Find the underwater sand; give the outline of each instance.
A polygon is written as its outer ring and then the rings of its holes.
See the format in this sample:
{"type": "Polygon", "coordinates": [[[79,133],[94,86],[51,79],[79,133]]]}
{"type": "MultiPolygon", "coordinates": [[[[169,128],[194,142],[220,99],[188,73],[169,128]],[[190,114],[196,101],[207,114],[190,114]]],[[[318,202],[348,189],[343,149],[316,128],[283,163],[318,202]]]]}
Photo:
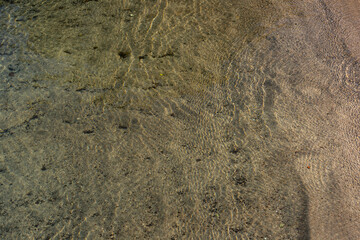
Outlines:
{"type": "Polygon", "coordinates": [[[164,0],[152,1],[110,0],[96,1],[86,0],[22,1],[0,1],[0,239],[278,239],[360,239],[360,182],[359,135],[360,51],[357,43],[360,35],[360,3],[355,0],[348,1],[318,0],[293,1],[249,0],[235,1],[164,0]]]}

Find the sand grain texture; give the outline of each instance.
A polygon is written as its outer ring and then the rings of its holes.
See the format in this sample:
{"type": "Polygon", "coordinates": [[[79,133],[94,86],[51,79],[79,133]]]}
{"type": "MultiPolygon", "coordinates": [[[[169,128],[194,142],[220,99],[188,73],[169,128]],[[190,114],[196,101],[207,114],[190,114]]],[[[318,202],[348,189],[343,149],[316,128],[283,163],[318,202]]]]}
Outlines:
{"type": "Polygon", "coordinates": [[[235,1],[132,1],[124,0],[88,1],[83,0],[49,1],[0,1],[1,44],[0,49],[0,239],[293,239],[359,239],[360,219],[359,103],[360,81],[359,49],[356,43],[359,36],[359,23],[358,1],[282,1],[255,0],[235,1]]]}

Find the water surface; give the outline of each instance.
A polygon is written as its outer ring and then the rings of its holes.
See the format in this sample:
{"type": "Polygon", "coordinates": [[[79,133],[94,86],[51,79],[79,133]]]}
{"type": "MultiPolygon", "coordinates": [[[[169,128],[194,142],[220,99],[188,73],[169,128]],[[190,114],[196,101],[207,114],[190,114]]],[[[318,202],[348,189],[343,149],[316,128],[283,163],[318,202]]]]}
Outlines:
{"type": "Polygon", "coordinates": [[[0,236],[4,239],[297,239],[356,239],[360,238],[359,157],[359,49],[356,43],[359,36],[360,5],[358,1],[275,1],[265,0],[213,1],[144,1],[114,0],[18,1],[0,1],[1,42],[0,47],[0,142],[0,202],[0,236]]]}

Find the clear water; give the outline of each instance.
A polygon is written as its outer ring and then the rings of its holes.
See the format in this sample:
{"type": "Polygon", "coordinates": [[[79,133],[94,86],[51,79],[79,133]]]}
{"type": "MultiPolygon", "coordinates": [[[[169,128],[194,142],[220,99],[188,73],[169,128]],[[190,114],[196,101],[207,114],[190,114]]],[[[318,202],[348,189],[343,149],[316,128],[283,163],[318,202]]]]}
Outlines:
{"type": "Polygon", "coordinates": [[[89,0],[23,1],[0,1],[0,189],[0,239],[360,239],[359,152],[359,52],[356,41],[358,35],[359,5],[357,1],[285,1],[258,0],[226,1],[177,1],[173,0],[143,1],[115,0],[93,1],[89,0]]]}

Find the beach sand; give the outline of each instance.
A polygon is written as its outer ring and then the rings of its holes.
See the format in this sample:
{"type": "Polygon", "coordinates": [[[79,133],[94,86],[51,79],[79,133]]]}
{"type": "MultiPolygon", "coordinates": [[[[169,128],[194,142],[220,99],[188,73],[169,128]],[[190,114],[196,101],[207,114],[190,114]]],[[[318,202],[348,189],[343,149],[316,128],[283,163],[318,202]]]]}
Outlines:
{"type": "Polygon", "coordinates": [[[76,0],[40,1],[0,1],[1,46],[0,54],[0,239],[341,239],[360,239],[360,180],[359,137],[360,49],[356,44],[359,34],[359,2],[354,0],[344,3],[332,0],[280,1],[259,0],[229,1],[166,0],[150,1],[110,0],[102,1],[76,0]]]}

